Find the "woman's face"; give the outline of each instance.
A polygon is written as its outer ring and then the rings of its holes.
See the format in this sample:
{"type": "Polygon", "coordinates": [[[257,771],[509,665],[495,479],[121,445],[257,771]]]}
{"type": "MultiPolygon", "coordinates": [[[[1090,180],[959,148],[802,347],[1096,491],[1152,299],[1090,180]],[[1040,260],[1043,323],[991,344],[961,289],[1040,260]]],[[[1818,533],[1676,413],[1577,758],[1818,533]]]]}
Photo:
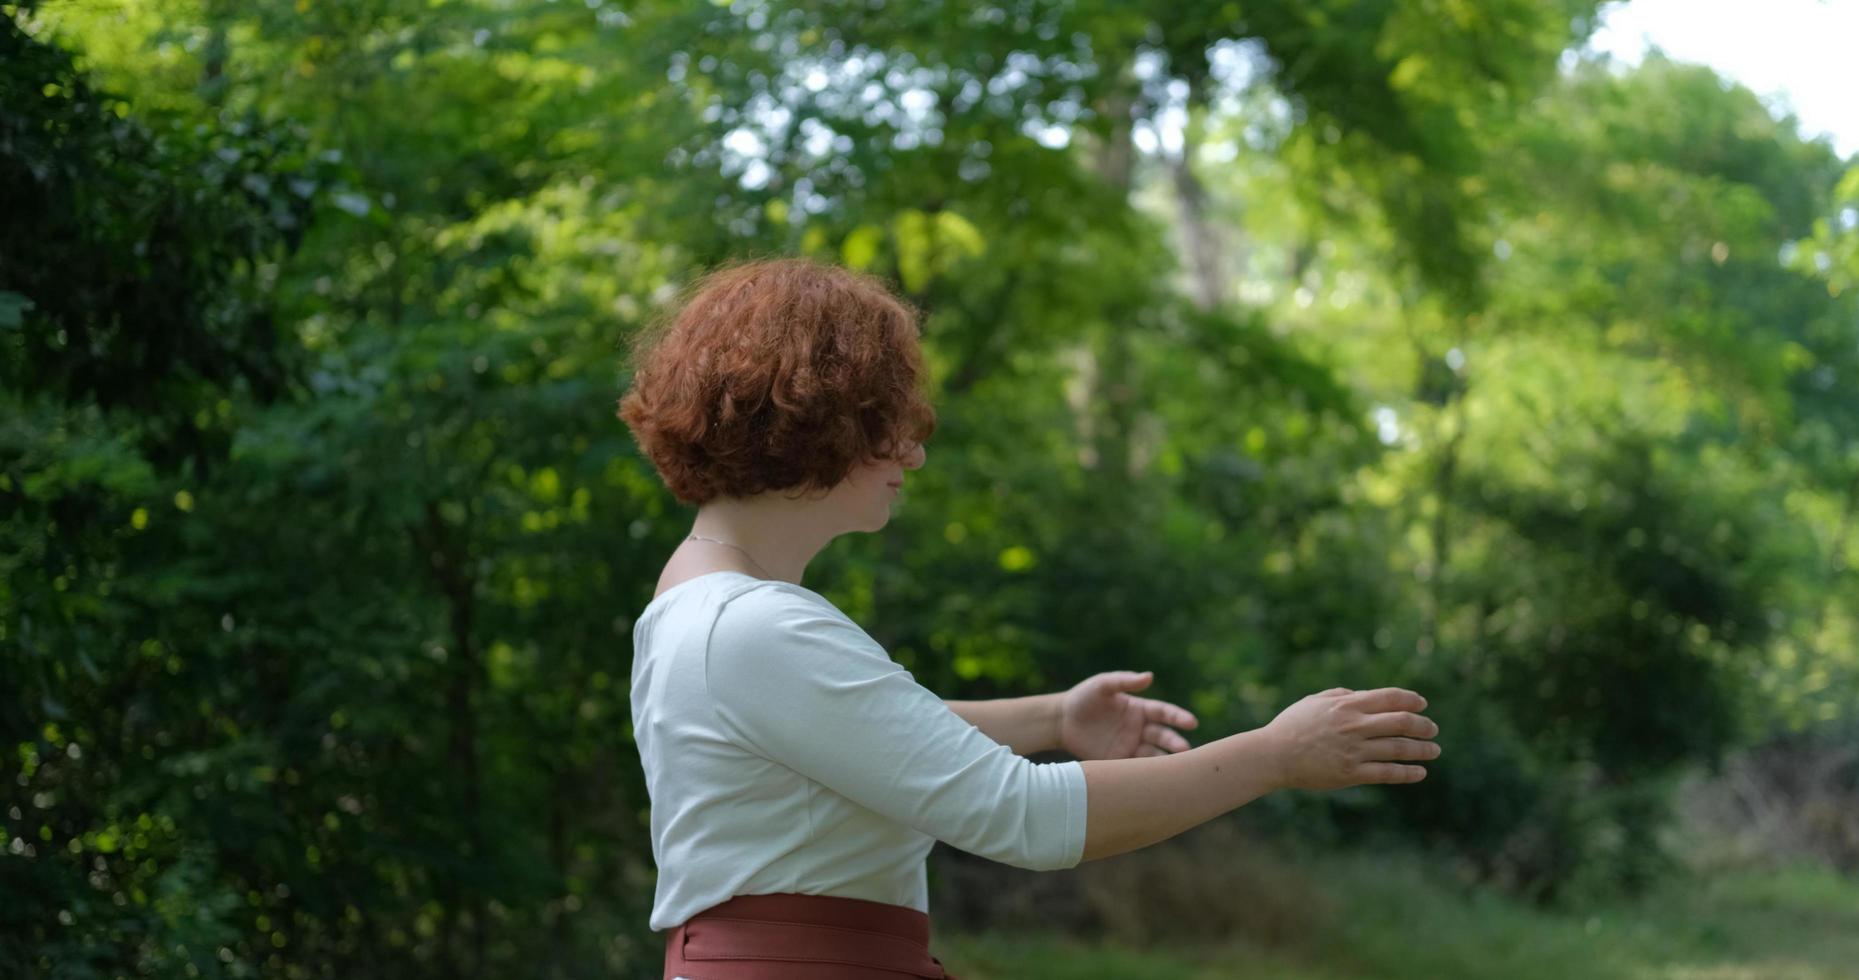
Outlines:
{"type": "Polygon", "coordinates": [[[889,520],[891,504],[900,496],[906,470],[920,469],[926,460],[926,452],[920,443],[908,443],[900,457],[868,463],[854,469],[831,493],[840,507],[853,521],[857,529],[874,531],[883,527],[889,520]]]}

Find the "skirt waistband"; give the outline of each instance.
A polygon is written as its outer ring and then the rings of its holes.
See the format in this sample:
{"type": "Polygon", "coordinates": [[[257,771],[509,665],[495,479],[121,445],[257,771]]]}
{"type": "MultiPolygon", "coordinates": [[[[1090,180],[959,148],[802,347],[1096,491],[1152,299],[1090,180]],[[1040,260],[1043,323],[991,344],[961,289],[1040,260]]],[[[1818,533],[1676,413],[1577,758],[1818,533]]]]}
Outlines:
{"type": "Polygon", "coordinates": [[[704,980],[828,980],[887,977],[955,980],[929,952],[930,917],[916,909],[866,900],[828,896],[784,893],[736,896],[699,913],[668,933],[664,978],[685,977],[704,980]]]}

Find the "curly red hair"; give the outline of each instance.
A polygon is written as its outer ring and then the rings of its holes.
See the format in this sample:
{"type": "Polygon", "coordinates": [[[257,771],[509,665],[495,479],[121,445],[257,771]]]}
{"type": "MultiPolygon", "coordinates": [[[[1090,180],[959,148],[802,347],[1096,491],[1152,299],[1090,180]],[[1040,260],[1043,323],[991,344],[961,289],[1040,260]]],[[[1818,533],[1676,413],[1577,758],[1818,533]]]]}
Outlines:
{"type": "Polygon", "coordinates": [[[635,370],[630,390],[619,400],[618,413],[677,500],[700,505],[721,496],[742,498],[770,490],[832,488],[861,463],[890,458],[910,443],[926,441],[937,423],[924,387],[917,312],[873,277],[807,259],[787,258],[742,262],[720,267],[693,283],[671,313],[635,338],[631,352],[635,370]]]}

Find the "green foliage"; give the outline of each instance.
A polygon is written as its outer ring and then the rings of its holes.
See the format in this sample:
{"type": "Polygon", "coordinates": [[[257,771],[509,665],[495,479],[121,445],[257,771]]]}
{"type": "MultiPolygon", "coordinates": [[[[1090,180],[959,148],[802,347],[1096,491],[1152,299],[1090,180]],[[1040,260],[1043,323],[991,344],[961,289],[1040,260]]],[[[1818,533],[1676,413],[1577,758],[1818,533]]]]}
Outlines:
{"type": "Polygon", "coordinates": [[[8,326],[0,385],[9,392],[42,394],[67,405],[91,405],[134,415],[148,457],[165,466],[188,460],[199,467],[224,450],[226,428],[209,422],[223,389],[237,385],[263,400],[277,397],[290,357],[256,293],[264,288],[265,276],[235,276],[260,264],[275,278],[277,253],[295,246],[318,184],[291,132],[256,128],[249,120],[197,132],[178,119],[145,123],[129,117],[125,100],[95,90],[64,50],[31,37],[12,16],[0,28],[0,52],[8,66],[0,82],[6,112],[0,119],[0,208],[9,216],[0,238],[0,275],[10,297],[0,304],[0,323],[8,326]]]}
{"type": "Polygon", "coordinates": [[[623,344],[691,274],[727,256],[807,253],[879,273],[921,309],[942,426],[890,527],[820,555],[808,577],[945,697],[1030,694],[1113,668],[1156,669],[1158,694],[1196,709],[1203,739],[1261,723],[1312,689],[1411,685],[1431,698],[1447,753],[1421,786],[1265,798],[1255,812],[1319,842],[1395,833],[1450,854],[1476,875],[1545,900],[1653,884],[1672,778],[1768,731],[1850,718],[1859,612],[1852,604],[1859,474],[1852,214],[1859,187],[1831,154],[1707,72],[1654,59],[1634,73],[1556,59],[1587,28],[1592,2],[943,5],[175,2],[7,7],[0,72],[0,404],[0,751],[0,891],[0,959],[6,975],[571,976],[651,974],[649,801],[626,728],[630,620],[687,524],[611,413],[628,380],[623,344]],[[1193,147],[1134,149],[1175,110],[1193,147]],[[1175,260],[1193,233],[1228,236],[1217,262],[1175,260]]]}

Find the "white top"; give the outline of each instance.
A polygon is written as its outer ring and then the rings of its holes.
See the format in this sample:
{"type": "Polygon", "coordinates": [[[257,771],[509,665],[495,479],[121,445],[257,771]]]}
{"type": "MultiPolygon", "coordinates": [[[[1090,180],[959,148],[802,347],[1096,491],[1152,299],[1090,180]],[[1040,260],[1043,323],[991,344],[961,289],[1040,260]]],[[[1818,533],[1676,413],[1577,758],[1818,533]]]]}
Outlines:
{"type": "Polygon", "coordinates": [[[735,895],[791,892],[856,898],[928,910],[925,859],[937,838],[963,850],[1018,867],[1041,870],[1075,867],[1082,859],[1086,824],[1086,782],[1080,762],[1035,764],[983,734],[920,684],[871,637],[821,595],[799,585],[720,570],[680,582],[648,603],[635,625],[630,709],[651,803],[652,852],[659,871],[650,928],[666,930],[735,895]]]}

